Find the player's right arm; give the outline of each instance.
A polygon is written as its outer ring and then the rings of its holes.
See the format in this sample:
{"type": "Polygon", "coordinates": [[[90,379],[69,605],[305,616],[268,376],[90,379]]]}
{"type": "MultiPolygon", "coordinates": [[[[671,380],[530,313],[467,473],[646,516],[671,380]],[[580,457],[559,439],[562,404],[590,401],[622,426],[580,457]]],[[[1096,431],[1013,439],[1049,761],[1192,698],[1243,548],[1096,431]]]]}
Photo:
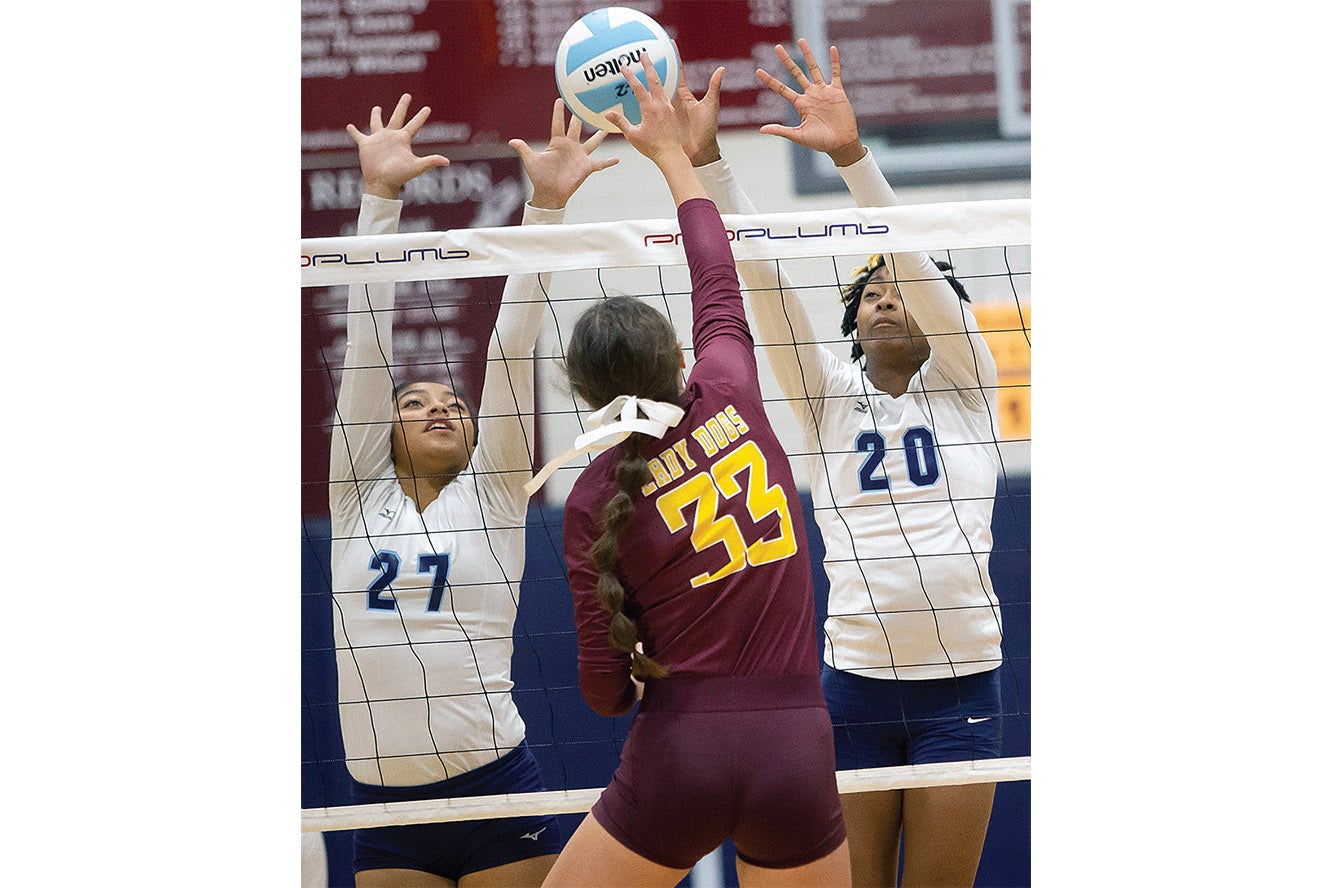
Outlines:
{"type": "MultiPolygon", "coordinates": [[[[334,421],[334,431],[330,456],[330,482],[350,482],[373,479],[384,474],[390,462],[390,436],[393,408],[391,367],[393,362],[392,323],[394,304],[394,283],[371,283],[349,285],[346,321],[346,347],[334,421]]],[[[364,194],[357,226],[358,236],[396,233],[402,203],[364,194]]],[[[353,495],[354,487],[340,484],[329,491],[336,501],[353,495]]]]}
{"type": "MultiPolygon", "coordinates": [[[[337,515],[358,504],[357,484],[383,476],[389,469],[391,423],[394,415],[392,326],[394,283],[374,283],[348,287],[347,344],[337,402],[330,458],[330,506],[337,515]]],[[[426,170],[449,163],[441,156],[415,157],[410,141],[429,115],[429,107],[421,108],[411,120],[405,119],[411,96],[403,94],[385,126],[379,105],[372,110],[368,136],[349,124],[347,128],[358,147],[365,189],[357,227],[358,236],[396,233],[402,205],[398,197],[403,184],[426,170]]]]}
{"type": "MultiPolygon", "coordinates": [[[[487,363],[479,415],[484,425],[474,460],[482,474],[494,481],[493,492],[518,514],[525,513],[527,498],[523,485],[531,478],[535,408],[534,351],[548,303],[550,273],[513,274],[507,279],[495,325],[488,344],[487,363]]],[[[590,156],[607,134],[600,131],[581,142],[582,123],[573,115],[566,125],[564,101],[556,98],[552,107],[551,138],[539,153],[519,138],[508,143],[518,154],[533,188],[532,198],[525,204],[522,224],[558,224],[563,221],[568,201],[588,177],[619,162],[617,158],[597,159],[590,156]]]]}
{"type": "Polygon", "coordinates": [[[666,95],[655,68],[644,58],[645,88],[631,72],[624,73],[642,112],[641,123],[635,127],[616,111],[607,113],[607,119],[618,127],[633,147],[656,165],[665,179],[675,203],[691,279],[691,297],[695,356],[701,361],[715,343],[728,342],[739,346],[735,352],[748,368],[748,377],[757,380],[753,340],[743,308],[736,267],[717,207],[708,194],[691,161],[688,149],[688,125],[670,96],[666,95]]]}

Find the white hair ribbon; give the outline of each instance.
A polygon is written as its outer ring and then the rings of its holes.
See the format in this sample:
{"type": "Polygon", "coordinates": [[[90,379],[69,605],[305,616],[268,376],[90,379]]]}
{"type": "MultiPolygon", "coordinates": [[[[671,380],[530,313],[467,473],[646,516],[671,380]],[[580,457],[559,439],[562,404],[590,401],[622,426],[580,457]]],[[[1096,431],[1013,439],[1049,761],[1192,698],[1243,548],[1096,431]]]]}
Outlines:
{"type": "Polygon", "coordinates": [[[623,441],[631,434],[637,432],[661,438],[668,429],[677,425],[684,416],[684,410],[676,405],[628,395],[620,395],[608,404],[588,416],[589,430],[576,438],[573,448],[549,461],[523,488],[529,497],[533,495],[555,471],[579,456],[597,450],[605,450],[623,441]],[[618,414],[618,420],[606,422],[618,414]]]}

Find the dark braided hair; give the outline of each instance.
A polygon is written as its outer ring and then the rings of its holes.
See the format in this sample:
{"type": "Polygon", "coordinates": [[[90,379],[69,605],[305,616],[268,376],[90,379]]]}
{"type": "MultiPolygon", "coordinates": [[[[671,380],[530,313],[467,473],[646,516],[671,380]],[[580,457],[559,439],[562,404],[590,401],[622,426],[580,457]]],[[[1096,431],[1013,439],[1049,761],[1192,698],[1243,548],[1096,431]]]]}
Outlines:
{"type": "MultiPolygon", "coordinates": [[[[852,335],[855,330],[859,303],[864,289],[873,274],[886,265],[884,254],[874,254],[867,259],[867,264],[854,270],[852,281],[842,289],[840,294],[844,309],[841,325],[842,336],[852,335]]],[[[970,302],[969,297],[960,281],[952,274],[953,268],[949,262],[935,259],[934,262],[961,301],[970,302]]],[[[851,360],[857,363],[864,353],[859,342],[852,342],[851,360]]]]}
{"type": "MultiPolygon", "coordinates": [[[[581,315],[572,331],[566,351],[566,369],[572,390],[596,410],[623,394],[677,404],[679,399],[677,340],[674,329],[662,314],[634,297],[614,296],[596,304],[581,315]]],[[[637,649],[638,640],[635,622],[624,611],[626,592],[617,574],[620,561],[619,534],[635,512],[634,498],[651,479],[647,463],[640,451],[643,436],[634,432],[621,445],[621,458],[614,472],[619,491],[602,508],[602,535],[593,543],[587,555],[600,574],[595,594],[611,617],[610,640],[613,647],[632,656],[631,672],[635,678],[666,678],[670,671],[637,649]]]]}

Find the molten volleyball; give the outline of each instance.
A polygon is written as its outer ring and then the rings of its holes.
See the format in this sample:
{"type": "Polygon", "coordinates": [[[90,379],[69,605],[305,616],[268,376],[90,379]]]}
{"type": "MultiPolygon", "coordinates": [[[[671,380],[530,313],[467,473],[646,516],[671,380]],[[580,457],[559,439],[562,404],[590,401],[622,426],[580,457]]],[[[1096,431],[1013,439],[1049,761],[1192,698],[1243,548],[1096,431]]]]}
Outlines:
{"type": "Polygon", "coordinates": [[[609,132],[620,132],[603,116],[607,110],[618,110],[633,125],[641,123],[641,109],[621,71],[629,69],[646,88],[642,58],[645,54],[650,58],[668,97],[672,97],[679,84],[680,62],[668,34],[654,19],[637,10],[621,7],[606,7],[586,14],[571,26],[561,40],[556,53],[555,72],[557,86],[567,108],[585,123],[609,132]]]}

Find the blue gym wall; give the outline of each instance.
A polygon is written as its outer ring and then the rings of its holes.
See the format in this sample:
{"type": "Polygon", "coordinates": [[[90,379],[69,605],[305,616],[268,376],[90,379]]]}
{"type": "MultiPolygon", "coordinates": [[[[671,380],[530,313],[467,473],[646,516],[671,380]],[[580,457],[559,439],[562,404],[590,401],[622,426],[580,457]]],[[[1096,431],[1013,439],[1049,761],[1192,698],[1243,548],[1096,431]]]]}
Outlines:
{"type": "MultiPolygon", "coordinates": [[[[613,774],[630,716],[613,719],[598,718],[586,705],[578,692],[572,614],[560,553],[561,509],[533,505],[528,516],[528,553],[515,636],[513,673],[516,701],[528,727],[528,740],[551,788],[603,787],[613,774]]],[[[304,518],[302,532],[302,808],[329,807],[351,804],[336,711],[336,682],[331,644],[331,604],[328,592],[329,526],[326,518],[304,518]]],[[[1030,479],[1024,476],[1001,480],[993,516],[994,544],[990,572],[1003,609],[1005,664],[1003,673],[1005,757],[1030,755],[1030,479]]],[[[982,888],[1011,888],[1030,885],[1030,783],[1023,781],[998,784],[989,832],[976,884],[982,888]]],[[[349,832],[325,833],[330,888],[352,888],[349,832]]],[[[807,495],[801,499],[812,538],[811,556],[816,566],[822,562],[823,548],[807,495]]],[[[815,567],[815,591],[821,620],[826,607],[827,581],[815,567]]],[[[733,849],[725,847],[727,886],[736,886],[733,849]]],[[[560,816],[565,837],[573,833],[584,814],[560,816]]]]}

